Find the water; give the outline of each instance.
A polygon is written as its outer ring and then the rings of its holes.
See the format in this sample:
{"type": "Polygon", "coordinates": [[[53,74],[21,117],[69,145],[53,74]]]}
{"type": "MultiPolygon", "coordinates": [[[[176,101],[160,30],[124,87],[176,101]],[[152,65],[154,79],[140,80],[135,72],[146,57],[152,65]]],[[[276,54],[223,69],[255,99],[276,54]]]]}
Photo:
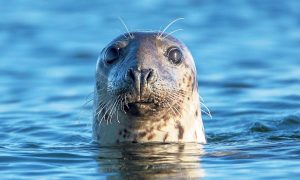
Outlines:
{"type": "Polygon", "coordinates": [[[166,2],[148,0],[132,3],[121,1],[107,2],[93,1],[23,1],[12,0],[0,2],[0,58],[0,165],[1,179],[40,178],[52,179],[69,178],[113,178],[144,179],[172,177],[176,178],[233,179],[265,179],[269,178],[296,179],[300,174],[300,78],[300,10],[300,1],[283,0],[262,1],[258,0],[246,1],[164,1],[166,2]],[[185,17],[185,20],[174,25],[168,32],[181,27],[185,30],[174,34],[189,46],[196,60],[201,95],[212,112],[213,120],[204,115],[204,123],[206,128],[208,143],[201,148],[195,144],[178,145],[174,144],[164,144],[124,145],[113,147],[100,147],[91,140],[91,93],[93,89],[95,66],[97,56],[105,44],[125,30],[117,19],[120,15],[131,29],[159,29],[175,18],[185,17]]]}

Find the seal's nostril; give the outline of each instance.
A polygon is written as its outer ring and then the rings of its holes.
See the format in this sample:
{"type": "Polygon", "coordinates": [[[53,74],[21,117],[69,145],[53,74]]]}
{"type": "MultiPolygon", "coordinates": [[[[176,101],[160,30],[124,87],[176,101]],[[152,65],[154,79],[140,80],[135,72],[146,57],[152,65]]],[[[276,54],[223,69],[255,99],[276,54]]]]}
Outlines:
{"type": "Polygon", "coordinates": [[[134,69],[128,69],[127,74],[128,79],[132,80],[134,83],[135,79],[135,76],[133,70],[134,69]]]}
{"type": "Polygon", "coordinates": [[[154,79],[154,71],[153,73],[154,70],[153,69],[149,69],[145,75],[145,80],[146,78],[147,83],[151,83],[154,79]]]}
{"type": "Polygon", "coordinates": [[[134,84],[138,86],[143,86],[153,82],[154,80],[155,82],[155,76],[156,78],[155,71],[152,69],[148,69],[136,70],[132,68],[131,68],[127,70],[126,79],[126,80],[130,81],[134,84]]]}

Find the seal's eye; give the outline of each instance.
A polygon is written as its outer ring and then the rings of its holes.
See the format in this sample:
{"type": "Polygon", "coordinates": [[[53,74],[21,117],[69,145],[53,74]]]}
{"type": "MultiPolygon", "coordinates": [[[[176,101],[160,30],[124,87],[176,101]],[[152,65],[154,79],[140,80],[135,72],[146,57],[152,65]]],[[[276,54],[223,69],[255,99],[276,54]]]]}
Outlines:
{"type": "Polygon", "coordinates": [[[117,47],[111,46],[113,47],[109,47],[106,51],[105,56],[105,62],[108,64],[112,64],[119,58],[120,54],[119,52],[119,48],[117,47]]]}
{"type": "Polygon", "coordinates": [[[182,62],[183,56],[183,55],[180,49],[176,47],[170,47],[167,51],[166,57],[167,55],[168,59],[168,60],[175,64],[178,64],[182,62]]]}

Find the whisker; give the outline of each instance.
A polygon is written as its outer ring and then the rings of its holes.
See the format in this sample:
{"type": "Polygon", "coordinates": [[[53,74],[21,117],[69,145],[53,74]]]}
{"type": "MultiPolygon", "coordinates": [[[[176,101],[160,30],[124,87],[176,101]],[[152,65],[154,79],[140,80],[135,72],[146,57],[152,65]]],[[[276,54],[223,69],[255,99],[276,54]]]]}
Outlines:
{"type": "MultiPolygon", "coordinates": [[[[182,117],[183,117],[182,113],[174,106],[170,106],[173,108],[174,108],[177,113],[182,117]]],[[[171,94],[170,93],[168,98],[166,98],[169,105],[170,105],[171,102],[169,97],[173,98],[174,99],[174,96],[171,94]]],[[[174,101],[174,104],[179,105],[177,102],[178,101],[174,101]]]]}
{"type": "MultiPolygon", "coordinates": [[[[210,110],[209,109],[204,103],[204,99],[199,95],[200,102],[201,104],[205,109],[206,110],[201,109],[201,111],[205,113],[207,115],[212,119],[212,115],[210,110]]],[[[183,90],[179,90],[181,91],[174,92],[172,95],[173,98],[180,98],[180,97],[184,98],[186,96],[186,92],[183,90]],[[178,96],[175,96],[176,95],[178,96]]]]}
{"type": "MultiPolygon", "coordinates": [[[[118,118],[118,112],[119,114],[118,106],[119,104],[122,100],[122,99],[121,95],[117,103],[116,111],[117,113],[116,112],[117,122],[120,123],[119,119],[118,118]]],[[[120,107],[120,109],[121,109],[121,108],[120,107]]]]}
{"type": "Polygon", "coordinates": [[[109,118],[105,119],[108,125],[109,121],[111,125],[111,122],[112,114],[114,107],[114,105],[116,101],[115,99],[114,101],[110,107],[109,108],[107,117],[109,118]]]}
{"type": "Polygon", "coordinates": [[[160,39],[165,31],[173,24],[178,21],[181,20],[185,19],[183,18],[178,18],[174,20],[169,23],[163,30],[159,35],[158,38],[160,39]]]}
{"type": "Polygon", "coordinates": [[[186,95],[184,94],[182,94],[178,92],[175,92],[171,93],[168,95],[174,99],[177,99],[178,102],[180,99],[184,99],[186,95]]]}
{"type": "Polygon", "coordinates": [[[205,102],[203,98],[199,95],[200,101],[205,102]]]}
{"type": "Polygon", "coordinates": [[[114,115],[115,111],[115,106],[116,106],[119,99],[119,96],[118,96],[115,101],[113,105],[109,114],[110,119],[109,117],[109,119],[111,125],[112,116],[114,115]]]}
{"type": "MultiPolygon", "coordinates": [[[[184,106],[180,106],[179,101],[175,101],[177,100],[173,101],[173,105],[177,105],[172,107],[174,108],[178,111],[176,112],[181,114],[179,115],[182,115],[176,107],[176,106],[179,107],[177,106],[181,107],[181,110],[185,112],[186,114],[187,112],[187,115],[191,113],[192,112],[185,108],[187,107],[184,106]]],[[[181,95],[183,93],[181,92],[176,92],[169,94],[170,95],[166,98],[169,99],[171,97],[173,99],[181,99],[179,98],[184,97],[185,94],[181,95]]],[[[200,108],[201,112],[203,112],[209,116],[210,117],[212,117],[210,112],[211,111],[207,110],[209,112],[207,112],[200,108]]],[[[170,100],[166,100],[169,102],[170,102],[170,100]]],[[[206,106],[205,107],[208,109],[206,106]]]]}
{"type": "Polygon", "coordinates": [[[108,111],[107,117],[109,118],[105,119],[107,124],[110,122],[111,125],[111,120],[112,116],[111,113],[112,113],[114,109],[114,105],[116,101],[116,99],[113,99],[113,100],[109,107],[107,113],[108,111]]]}
{"type": "Polygon", "coordinates": [[[161,38],[164,39],[174,33],[178,31],[184,30],[182,29],[178,29],[173,31],[172,31],[166,35],[161,38]]]}
{"type": "Polygon", "coordinates": [[[101,114],[104,109],[105,111],[105,112],[103,116],[102,116],[100,120],[99,125],[100,126],[103,119],[104,117],[105,119],[105,116],[107,113],[108,112],[105,108],[111,105],[112,100],[108,101],[110,102],[104,104],[97,114],[96,117],[97,115],[97,120],[99,120],[99,115],[101,114]]]}
{"type": "Polygon", "coordinates": [[[87,95],[85,99],[86,101],[90,101],[90,98],[93,99],[92,95],[94,95],[94,91],[93,91],[87,95]]]}
{"type": "Polygon", "coordinates": [[[166,102],[166,103],[169,107],[169,109],[171,109],[175,116],[177,115],[169,103],[170,102],[166,102]]]}
{"type": "Polygon", "coordinates": [[[92,98],[88,100],[83,104],[83,108],[84,107],[94,100],[94,98],[92,98]]]}
{"type": "Polygon", "coordinates": [[[179,97],[185,98],[187,95],[185,93],[177,92],[173,92],[173,96],[176,97],[181,98],[179,97]]]}
{"type": "Polygon", "coordinates": [[[127,98],[127,95],[125,95],[125,104],[128,109],[129,109],[127,98]]]}
{"type": "Polygon", "coordinates": [[[90,96],[94,94],[94,91],[90,93],[86,96],[85,101],[86,102],[82,105],[81,105],[79,114],[83,113],[84,109],[88,104],[94,100],[94,98],[90,96]]]}
{"type": "Polygon", "coordinates": [[[162,27],[161,25],[157,33],[156,37],[160,37],[159,36],[161,32],[162,27]]]}
{"type": "Polygon", "coordinates": [[[210,109],[204,104],[204,100],[199,94],[199,98],[201,106],[201,111],[203,112],[211,118],[209,119],[212,119],[212,115],[210,109]],[[202,109],[202,105],[205,109],[205,110],[202,109]]]}
{"type": "MultiPolygon", "coordinates": [[[[106,110],[109,109],[111,108],[108,108],[104,110],[106,111],[105,112],[101,118],[100,121],[99,125],[101,125],[102,121],[106,118],[105,117],[109,110],[106,110]]],[[[108,107],[112,106],[111,105],[112,99],[108,105],[108,107]]]]}
{"type": "Polygon", "coordinates": [[[119,107],[123,109],[122,110],[126,115],[126,112],[124,108],[125,104],[124,100],[125,102],[125,96],[124,98],[121,102],[121,107],[119,107]]]}
{"type": "MultiPolygon", "coordinates": [[[[108,103],[107,104],[104,100],[103,102],[100,101],[98,105],[99,106],[96,110],[97,116],[103,109],[104,108],[106,107],[108,103]]],[[[110,101],[109,100],[109,102],[110,102],[110,101]]]]}
{"type": "MultiPolygon", "coordinates": [[[[202,106],[203,104],[203,106],[207,111],[208,112],[205,111],[205,113],[206,114],[212,119],[212,116],[210,111],[208,107],[202,102],[200,102],[202,106]]],[[[201,110],[201,111],[204,111],[204,110],[202,110],[202,107],[201,110]]]]}
{"type": "MultiPolygon", "coordinates": [[[[174,114],[175,118],[177,115],[175,111],[171,105],[167,102],[168,107],[169,105],[169,109],[171,109],[174,114]]],[[[178,118],[177,121],[174,117],[172,120],[173,120],[173,124],[175,125],[178,121],[178,118]]],[[[180,113],[179,115],[181,115],[180,113]]]]}
{"type": "Polygon", "coordinates": [[[100,102],[98,105],[97,109],[94,111],[95,115],[94,113],[94,117],[98,120],[99,115],[102,110],[102,108],[106,107],[105,106],[105,104],[100,102]]]}
{"type": "Polygon", "coordinates": [[[210,113],[208,113],[202,109],[201,108],[201,112],[205,113],[207,115],[212,119],[212,117],[210,113]]]}
{"type": "MultiPolygon", "coordinates": [[[[183,111],[187,113],[187,115],[190,115],[191,111],[186,109],[186,108],[187,107],[183,106],[181,107],[183,111]]],[[[178,106],[179,106],[181,105],[177,102],[174,103],[178,106]]]]}
{"type": "MultiPolygon", "coordinates": [[[[173,107],[177,112],[180,116],[181,117],[183,117],[182,113],[174,106],[173,107]]],[[[177,105],[178,105],[176,101],[175,103],[177,105]]]]}
{"type": "Polygon", "coordinates": [[[128,27],[127,26],[121,17],[118,18],[125,28],[130,38],[133,39],[134,37],[129,31],[128,27]]]}

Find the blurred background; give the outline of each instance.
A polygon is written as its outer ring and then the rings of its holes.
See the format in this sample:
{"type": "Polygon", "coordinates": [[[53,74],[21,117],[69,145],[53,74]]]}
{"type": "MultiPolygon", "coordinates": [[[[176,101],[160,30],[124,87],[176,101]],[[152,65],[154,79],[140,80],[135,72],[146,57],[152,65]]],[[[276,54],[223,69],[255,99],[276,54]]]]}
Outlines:
{"type": "Polygon", "coordinates": [[[243,177],[243,173],[253,173],[254,178],[288,177],[299,177],[299,162],[294,160],[300,158],[300,109],[300,0],[229,0],[225,1],[209,0],[166,1],[152,0],[129,1],[121,0],[112,1],[54,0],[48,1],[19,0],[1,1],[0,5],[0,169],[6,178],[13,177],[55,175],[59,177],[84,177],[95,176],[106,177],[112,175],[97,169],[94,152],[103,151],[91,143],[92,95],[94,83],[95,66],[98,55],[104,46],[125,30],[118,17],[123,19],[131,31],[161,29],[174,19],[181,17],[186,18],[169,27],[168,32],[181,28],[185,30],[176,32],[174,36],[184,42],[190,49],[196,62],[201,96],[211,111],[213,119],[203,115],[208,141],[205,147],[207,154],[201,156],[201,163],[207,178],[243,177]],[[267,170],[272,170],[272,174],[265,174],[267,170]]]}

